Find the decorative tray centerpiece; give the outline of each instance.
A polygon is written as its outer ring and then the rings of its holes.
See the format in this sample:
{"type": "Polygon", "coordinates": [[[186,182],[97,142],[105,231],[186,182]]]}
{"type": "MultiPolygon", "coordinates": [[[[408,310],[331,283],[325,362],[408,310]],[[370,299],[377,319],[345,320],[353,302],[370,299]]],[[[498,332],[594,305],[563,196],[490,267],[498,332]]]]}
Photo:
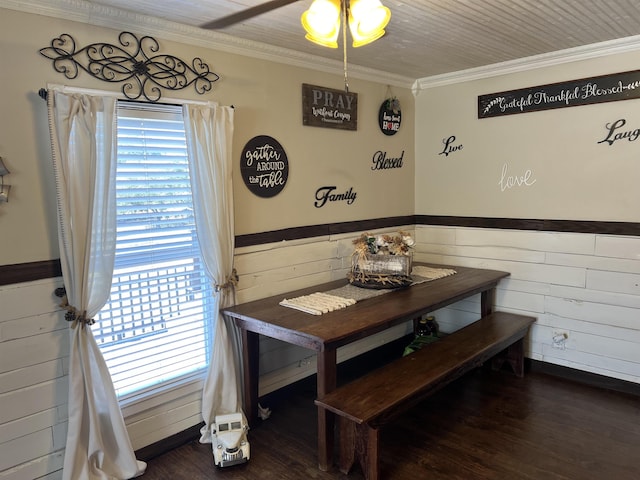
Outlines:
{"type": "Polygon", "coordinates": [[[359,287],[379,289],[392,289],[406,287],[412,284],[412,279],[410,275],[412,270],[412,249],[416,242],[408,233],[400,231],[397,235],[384,234],[375,236],[365,232],[353,242],[355,248],[351,258],[351,269],[347,276],[350,283],[359,287]]]}

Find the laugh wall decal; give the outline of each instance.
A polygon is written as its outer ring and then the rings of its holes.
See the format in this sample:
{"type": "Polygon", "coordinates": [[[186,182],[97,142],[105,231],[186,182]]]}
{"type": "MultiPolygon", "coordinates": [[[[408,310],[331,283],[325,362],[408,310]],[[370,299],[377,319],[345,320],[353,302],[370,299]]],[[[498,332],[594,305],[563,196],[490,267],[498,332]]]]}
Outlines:
{"type": "Polygon", "coordinates": [[[611,147],[616,141],[625,139],[631,142],[637,140],[640,135],[640,128],[620,130],[626,125],[626,119],[619,119],[606,125],[606,129],[608,130],[607,136],[602,140],[596,143],[601,144],[606,143],[611,147]]]}

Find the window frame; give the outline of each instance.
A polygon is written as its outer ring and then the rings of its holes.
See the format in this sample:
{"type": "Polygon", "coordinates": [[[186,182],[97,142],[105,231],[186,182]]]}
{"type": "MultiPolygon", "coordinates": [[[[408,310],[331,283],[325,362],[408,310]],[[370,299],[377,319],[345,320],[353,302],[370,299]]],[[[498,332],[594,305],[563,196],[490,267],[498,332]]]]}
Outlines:
{"type": "MultiPolygon", "coordinates": [[[[213,345],[213,339],[212,322],[205,320],[212,315],[216,315],[218,309],[217,296],[212,295],[212,285],[203,267],[200,274],[209,284],[207,290],[210,294],[207,300],[208,304],[208,311],[204,321],[206,346],[204,352],[205,364],[198,369],[163,382],[127,393],[118,395],[118,400],[125,418],[132,416],[151,408],[156,408],[167,403],[172,403],[181,398],[187,399],[200,400],[206,374],[209,367],[213,345]]],[[[184,118],[181,105],[177,102],[168,104],[150,104],[146,102],[117,101],[117,118],[134,117],[143,113],[145,117],[151,118],[166,117],[172,115],[184,123],[184,118]]],[[[191,175],[189,171],[189,190],[192,195],[192,189],[190,181],[191,175]]],[[[100,321],[97,317],[97,322],[93,329],[99,328],[100,321]]],[[[195,218],[194,220],[193,231],[195,236],[195,218]]],[[[185,134],[185,147],[188,140],[185,134]]],[[[186,169],[189,170],[188,160],[186,169]]],[[[185,158],[189,153],[185,151],[185,158]]]]}

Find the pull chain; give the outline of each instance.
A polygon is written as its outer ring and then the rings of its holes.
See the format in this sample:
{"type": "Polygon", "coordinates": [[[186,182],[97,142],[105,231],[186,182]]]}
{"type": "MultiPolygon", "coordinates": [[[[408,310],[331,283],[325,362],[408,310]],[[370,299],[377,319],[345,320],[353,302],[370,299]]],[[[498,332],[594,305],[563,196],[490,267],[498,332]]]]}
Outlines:
{"type": "Polygon", "coordinates": [[[343,12],[343,25],[342,29],[343,33],[343,50],[344,74],[345,92],[349,93],[348,77],[347,70],[347,32],[346,34],[347,26],[347,0],[342,0],[343,12]]]}

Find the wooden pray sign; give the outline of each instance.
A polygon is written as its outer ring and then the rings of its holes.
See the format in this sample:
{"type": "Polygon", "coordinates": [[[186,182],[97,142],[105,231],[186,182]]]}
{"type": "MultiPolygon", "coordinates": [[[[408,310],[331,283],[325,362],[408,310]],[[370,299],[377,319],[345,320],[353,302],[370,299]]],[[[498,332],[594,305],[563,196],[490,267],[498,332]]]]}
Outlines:
{"type": "Polygon", "coordinates": [[[357,94],[355,93],[306,84],[302,84],[302,109],[303,125],[348,130],[357,130],[357,94]]]}

